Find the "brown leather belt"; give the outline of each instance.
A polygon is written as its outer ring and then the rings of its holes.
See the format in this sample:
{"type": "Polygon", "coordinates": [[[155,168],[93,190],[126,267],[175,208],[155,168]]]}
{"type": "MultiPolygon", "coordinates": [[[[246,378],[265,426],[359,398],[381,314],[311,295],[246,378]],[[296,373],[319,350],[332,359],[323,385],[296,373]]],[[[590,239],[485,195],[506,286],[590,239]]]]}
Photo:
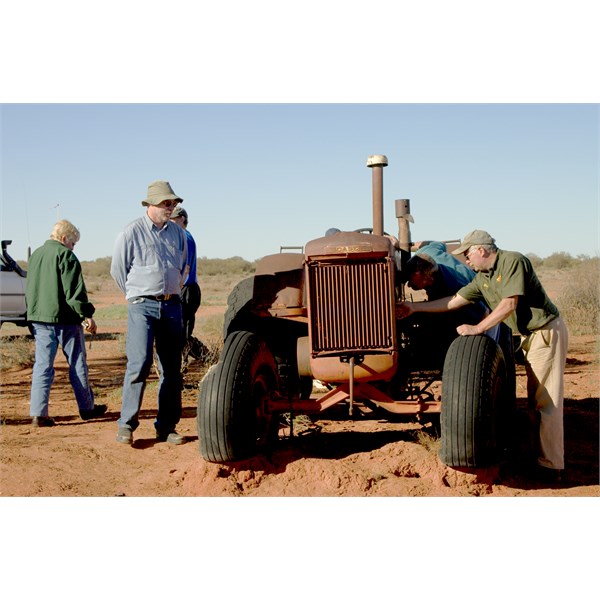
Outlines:
{"type": "Polygon", "coordinates": [[[140,296],[143,298],[155,300],[160,302],[167,301],[174,299],[179,296],[176,294],[163,294],[165,295],[149,296],[151,295],[144,296],[140,296]]]}

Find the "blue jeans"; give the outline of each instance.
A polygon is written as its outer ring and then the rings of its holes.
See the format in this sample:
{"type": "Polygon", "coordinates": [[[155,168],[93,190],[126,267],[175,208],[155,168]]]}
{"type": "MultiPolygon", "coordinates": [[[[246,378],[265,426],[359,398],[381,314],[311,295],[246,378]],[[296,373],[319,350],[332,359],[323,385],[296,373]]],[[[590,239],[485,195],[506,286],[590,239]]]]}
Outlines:
{"type": "Polygon", "coordinates": [[[178,298],[165,302],[142,298],[136,298],[128,305],[128,328],[126,345],[127,365],[124,379],[121,412],[118,427],[134,431],[139,425],[139,415],[147,379],[152,369],[154,345],[157,353],[159,372],[158,409],[154,425],[157,431],[169,433],[174,430],[181,417],[182,378],[181,373],[181,356],[183,341],[182,308],[178,298]]]}
{"type": "Polygon", "coordinates": [[[32,373],[32,381],[30,401],[30,416],[48,416],[49,399],[50,391],[55,376],[54,362],[60,344],[69,365],[69,379],[75,395],[79,411],[94,409],[94,396],[90,385],[86,357],[84,331],[81,325],[70,325],[33,322],[31,326],[35,340],[35,361],[32,373]]]}

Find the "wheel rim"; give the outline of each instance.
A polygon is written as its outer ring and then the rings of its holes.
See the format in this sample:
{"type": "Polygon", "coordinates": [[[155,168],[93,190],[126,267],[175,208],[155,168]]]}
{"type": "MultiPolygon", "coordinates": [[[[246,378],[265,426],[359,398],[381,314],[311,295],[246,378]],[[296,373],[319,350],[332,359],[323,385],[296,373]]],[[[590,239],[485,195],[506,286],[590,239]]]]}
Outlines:
{"type": "Polygon", "coordinates": [[[273,395],[275,389],[275,385],[270,374],[263,371],[257,373],[252,386],[252,405],[254,409],[255,429],[255,436],[256,442],[260,445],[265,444],[269,439],[271,431],[271,426],[274,418],[272,414],[268,412],[268,404],[273,395]]]}

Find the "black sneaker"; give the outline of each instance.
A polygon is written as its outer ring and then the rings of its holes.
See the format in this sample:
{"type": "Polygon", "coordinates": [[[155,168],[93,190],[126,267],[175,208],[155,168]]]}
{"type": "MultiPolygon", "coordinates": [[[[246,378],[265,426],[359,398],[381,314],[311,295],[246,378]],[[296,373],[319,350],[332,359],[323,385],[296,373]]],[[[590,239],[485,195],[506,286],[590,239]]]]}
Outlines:
{"type": "Polygon", "coordinates": [[[174,431],[168,433],[156,431],[156,439],[159,441],[165,441],[171,444],[175,445],[179,445],[184,443],[184,437],[175,431],[174,431]]]}
{"type": "Polygon", "coordinates": [[[32,419],[32,426],[37,428],[38,427],[47,427],[54,426],[55,422],[53,418],[45,416],[34,416],[32,419]]]}
{"type": "Polygon", "coordinates": [[[99,405],[95,405],[92,409],[88,410],[84,410],[80,411],[80,415],[83,420],[88,420],[99,417],[106,413],[107,409],[107,405],[100,404],[99,405]]]}

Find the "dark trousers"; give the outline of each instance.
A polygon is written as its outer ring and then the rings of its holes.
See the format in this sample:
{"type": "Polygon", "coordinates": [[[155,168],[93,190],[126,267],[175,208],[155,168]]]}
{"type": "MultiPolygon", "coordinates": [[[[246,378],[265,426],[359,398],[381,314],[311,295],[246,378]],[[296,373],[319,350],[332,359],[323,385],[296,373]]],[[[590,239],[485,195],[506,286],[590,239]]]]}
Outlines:
{"type": "Polygon", "coordinates": [[[198,283],[191,283],[191,284],[183,286],[181,294],[184,340],[189,340],[192,336],[195,324],[195,315],[201,303],[201,291],[198,283]]]}

